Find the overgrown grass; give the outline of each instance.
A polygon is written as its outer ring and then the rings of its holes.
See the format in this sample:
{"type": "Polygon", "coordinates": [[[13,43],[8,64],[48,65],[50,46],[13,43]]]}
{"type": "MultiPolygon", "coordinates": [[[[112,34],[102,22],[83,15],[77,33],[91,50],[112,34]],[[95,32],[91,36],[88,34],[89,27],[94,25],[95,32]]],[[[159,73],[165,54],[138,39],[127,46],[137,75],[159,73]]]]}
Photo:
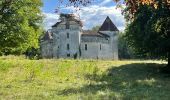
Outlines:
{"type": "Polygon", "coordinates": [[[53,99],[58,100],[93,100],[132,100],[130,99],[137,100],[170,100],[170,76],[160,73],[160,68],[164,66],[164,62],[158,61],[114,61],[80,60],[66,60],[62,59],[56,60],[28,60],[21,57],[7,56],[9,57],[0,57],[0,99],[5,100],[26,99],[41,100],[46,99],[44,100],[49,100],[53,99]]]}

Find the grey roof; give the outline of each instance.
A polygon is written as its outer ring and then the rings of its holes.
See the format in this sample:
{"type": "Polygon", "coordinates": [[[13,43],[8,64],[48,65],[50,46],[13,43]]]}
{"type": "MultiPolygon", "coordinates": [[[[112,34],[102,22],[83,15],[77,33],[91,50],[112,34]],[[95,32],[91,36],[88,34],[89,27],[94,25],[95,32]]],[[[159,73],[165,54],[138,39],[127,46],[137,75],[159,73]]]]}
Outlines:
{"type": "Polygon", "coordinates": [[[120,31],[118,29],[111,20],[108,16],[107,17],[102,25],[99,29],[99,31],[120,31]]]}
{"type": "Polygon", "coordinates": [[[63,21],[59,21],[61,22],[58,22],[51,27],[56,27],[63,21]]]}
{"type": "Polygon", "coordinates": [[[75,16],[74,14],[68,14],[62,13],[61,12],[60,17],[73,18],[74,20],[75,16]]]}
{"type": "Polygon", "coordinates": [[[53,33],[48,31],[47,31],[42,38],[42,40],[49,40],[53,39],[53,33]]]}
{"type": "Polygon", "coordinates": [[[100,32],[97,32],[88,30],[84,30],[82,34],[82,36],[92,36],[105,37],[105,38],[108,37],[109,37],[109,36],[100,32]]]}
{"type": "MultiPolygon", "coordinates": [[[[60,14],[60,20],[62,16],[63,18],[64,16],[67,20],[68,21],[74,21],[80,25],[81,26],[83,26],[83,24],[81,20],[77,19],[76,18],[74,14],[60,14]]],[[[62,21],[58,22],[51,27],[57,27],[60,23],[64,22],[61,20],[62,21]]]]}
{"type": "Polygon", "coordinates": [[[108,43],[109,37],[109,36],[102,33],[92,31],[88,30],[87,30],[83,32],[81,37],[81,41],[84,42],[97,42],[108,43]]]}

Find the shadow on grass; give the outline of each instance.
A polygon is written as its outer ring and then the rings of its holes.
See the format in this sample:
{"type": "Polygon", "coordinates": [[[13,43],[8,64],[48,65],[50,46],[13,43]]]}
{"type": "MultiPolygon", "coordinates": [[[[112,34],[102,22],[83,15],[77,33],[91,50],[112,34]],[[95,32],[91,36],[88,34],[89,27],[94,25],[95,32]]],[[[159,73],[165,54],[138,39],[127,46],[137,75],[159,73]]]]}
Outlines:
{"type": "Polygon", "coordinates": [[[162,97],[162,99],[170,98],[170,96],[168,96],[170,93],[170,79],[168,76],[167,78],[165,74],[160,73],[160,69],[165,65],[160,64],[148,63],[147,64],[143,63],[134,63],[136,64],[131,64],[123,65],[118,67],[114,67],[114,66],[107,70],[107,72],[101,75],[96,75],[98,74],[92,75],[86,75],[86,78],[91,81],[87,84],[79,88],[69,88],[58,92],[59,95],[67,95],[81,93],[79,94],[89,95],[87,94],[97,95],[100,93],[99,92],[103,91],[103,93],[109,95],[114,98],[116,96],[113,94],[117,93],[122,96],[120,97],[125,99],[130,98],[139,99],[143,98],[150,99],[155,99],[153,98],[161,99],[158,97],[162,97]]]}

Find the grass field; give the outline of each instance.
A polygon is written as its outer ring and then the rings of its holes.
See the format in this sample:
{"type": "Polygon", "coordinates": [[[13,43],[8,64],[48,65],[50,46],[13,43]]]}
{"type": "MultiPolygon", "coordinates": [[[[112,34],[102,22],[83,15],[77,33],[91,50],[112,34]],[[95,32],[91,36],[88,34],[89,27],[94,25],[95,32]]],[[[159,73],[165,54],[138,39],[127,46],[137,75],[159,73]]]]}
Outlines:
{"type": "Polygon", "coordinates": [[[0,57],[0,100],[13,100],[17,99],[39,100],[49,100],[53,99],[58,100],[170,100],[170,78],[168,75],[160,73],[160,68],[165,66],[165,62],[159,61],[114,61],[76,60],[66,60],[62,59],[56,60],[28,60],[21,57],[14,57],[10,56],[8,57],[0,57]]]}

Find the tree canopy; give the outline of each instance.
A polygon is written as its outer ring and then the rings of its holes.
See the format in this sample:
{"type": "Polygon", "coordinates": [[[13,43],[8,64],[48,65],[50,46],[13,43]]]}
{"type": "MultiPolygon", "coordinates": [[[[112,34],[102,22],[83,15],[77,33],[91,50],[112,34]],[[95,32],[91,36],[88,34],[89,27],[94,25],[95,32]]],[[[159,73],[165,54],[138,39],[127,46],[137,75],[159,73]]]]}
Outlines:
{"type": "Polygon", "coordinates": [[[130,22],[126,28],[126,40],[127,40],[129,45],[133,47],[135,51],[142,55],[148,56],[151,57],[164,59],[168,59],[168,65],[169,67],[170,59],[170,17],[169,13],[170,13],[169,7],[161,3],[158,4],[159,8],[155,9],[147,5],[140,5],[138,9],[134,15],[133,21],[130,22]]]}
{"type": "Polygon", "coordinates": [[[98,31],[101,26],[99,25],[92,27],[92,29],[91,30],[95,32],[99,32],[98,31]]]}
{"type": "Polygon", "coordinates": [[[42,16],[40,8],[42,5],[42,4],[41,0],[1,0],[0,3],[0,53],[7,54],[15,53],[16,54],[20,54],[26,51],[26,49],[30,48],[31,47],[38,47],[38,39],[41,33],[41,28],[42,16]]]}

